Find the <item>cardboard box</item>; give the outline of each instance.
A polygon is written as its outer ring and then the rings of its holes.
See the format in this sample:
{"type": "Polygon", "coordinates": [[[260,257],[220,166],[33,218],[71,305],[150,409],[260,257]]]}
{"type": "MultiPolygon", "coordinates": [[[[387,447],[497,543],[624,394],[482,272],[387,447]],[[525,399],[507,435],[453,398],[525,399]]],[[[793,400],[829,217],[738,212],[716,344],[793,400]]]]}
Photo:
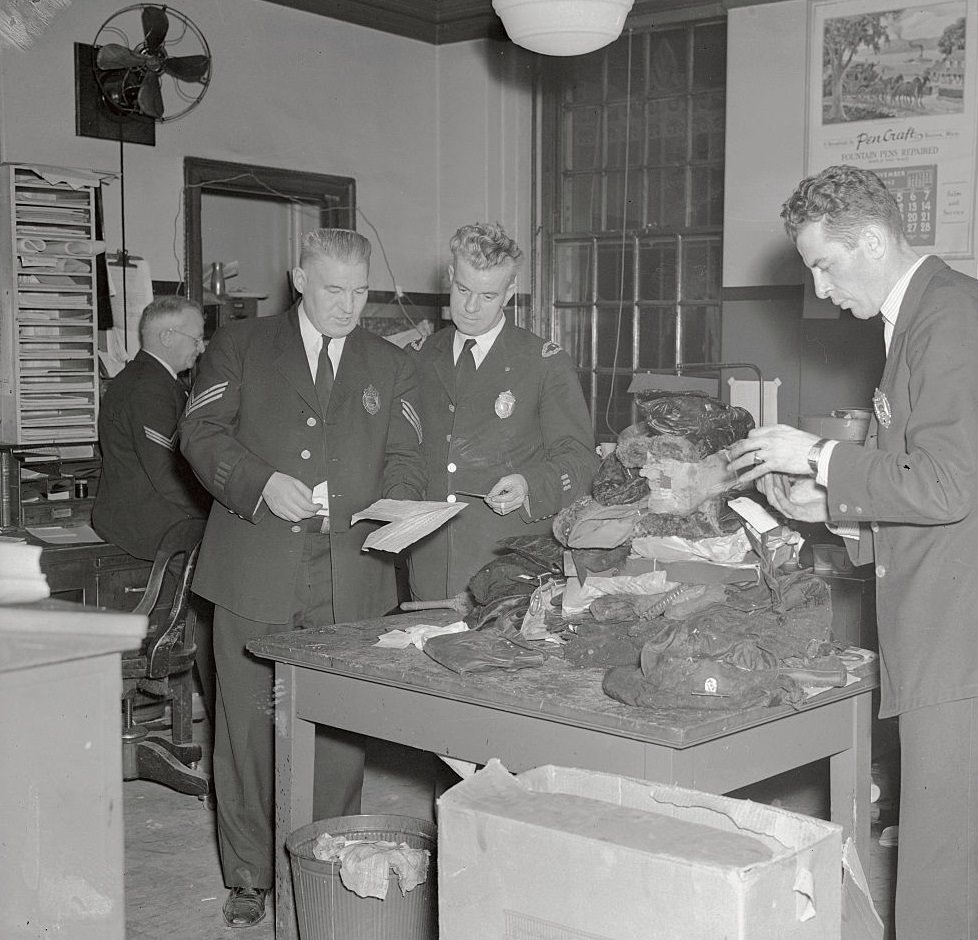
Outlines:
{"type": "Polygon", "coordinates": [[[841,933],[842,842],[840,825],[772,807],[651,782],[576,769],[547,766],[513,776],[496,760],[451,789],[438,801],[439,940],[720,940],[839,940],[841,933]]]}

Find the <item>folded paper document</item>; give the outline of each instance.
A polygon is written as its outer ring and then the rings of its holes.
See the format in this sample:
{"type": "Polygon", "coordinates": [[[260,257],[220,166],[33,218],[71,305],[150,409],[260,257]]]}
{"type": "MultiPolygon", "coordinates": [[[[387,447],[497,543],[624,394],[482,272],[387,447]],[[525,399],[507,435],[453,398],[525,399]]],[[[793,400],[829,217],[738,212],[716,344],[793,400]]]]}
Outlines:
{"type": "Polygon", "coordinates": [[[364,549],[372,548],[396,553],[443,525],[468,504],[463,502],[421,501],[381,499],[351,517],[351,524],[367,519],[391,523],[370,534],[362,545],[364,549]]]}

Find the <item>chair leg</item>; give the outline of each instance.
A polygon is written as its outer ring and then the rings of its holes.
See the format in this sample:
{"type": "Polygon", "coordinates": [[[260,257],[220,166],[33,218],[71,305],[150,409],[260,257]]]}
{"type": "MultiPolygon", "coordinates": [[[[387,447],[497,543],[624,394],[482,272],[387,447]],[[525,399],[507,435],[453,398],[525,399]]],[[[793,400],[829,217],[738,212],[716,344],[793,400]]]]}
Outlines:
{"type": "Polygon", "coordinates": [[[133,711],[133,702],[131,697],[127,697],[123,700],[124,710],[124,717],[122,733],[122,758],[123,780],[139,779],[138,745],[146,738],[148,733],[146,728],[134,722],[133,711]]]}
{"type": "Polygon", "coordinates": [[[185,672],[169,678],[169,686],[171,693],[171,737],[175,744],[189,744],[193,739],[192,719],[193,701],[193,673],[191,668],[185,672]]]}
{"type": "Polygon", "coordinates": [[[188,767],[166,747],[161,739],[148,739],[139,743],[136,748],[138,760],[139,778],[158,782],[179,792],[199,796],[205,796],[210,791],[210,777],[202,771],[188,767]]]}
{"type": "Polygon", "coordinates": [[[202,759],[202,749],[200,745],[195,743],[183,744],[178,744],[165,737],[158,735],[150,735],[145,740],[161,747],[170,753],[175,758],[186,766],[194,765],[202,759]]]}

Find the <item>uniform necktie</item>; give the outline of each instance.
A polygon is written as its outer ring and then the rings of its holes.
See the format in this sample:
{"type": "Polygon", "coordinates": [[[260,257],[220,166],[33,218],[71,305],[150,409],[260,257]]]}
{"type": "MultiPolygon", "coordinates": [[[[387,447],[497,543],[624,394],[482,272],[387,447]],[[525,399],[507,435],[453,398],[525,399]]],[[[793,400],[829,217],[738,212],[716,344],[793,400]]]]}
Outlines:
{"type": "Polygon", "coordinates": [[[468,381],[474,377],[476,370],[473,349],[476,342],[473,338],[467,338],[464,343],[455,366],[455,385],[457,390],[465,385],[468,381]]]}
{"type": "Polygon", "coordinates": [[[315,384],[316,392],[322,408],[323,416],[326,413],[334,380],[333,366],[328,354],[331,338],[323,334],[319,356],[315,384]]]}

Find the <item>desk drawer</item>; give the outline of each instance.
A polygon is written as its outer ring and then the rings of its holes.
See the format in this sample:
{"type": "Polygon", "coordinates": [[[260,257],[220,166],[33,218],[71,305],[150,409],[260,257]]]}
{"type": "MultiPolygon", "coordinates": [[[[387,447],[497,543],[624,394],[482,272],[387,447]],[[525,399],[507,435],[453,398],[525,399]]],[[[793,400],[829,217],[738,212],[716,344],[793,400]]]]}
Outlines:
{"type": "Polygon", "coordinates": [[[72,525],[89,524],[91,520],[91,511],[94,499],[45,500],[29,503],[21,503],[21,526],[72,525]]]}
{"type": "Polygon", "coordinates": [[[100,560],[96,568],[96,604],[110,609],[128,611],[133,610],[142,598],[147,584],[152,566],[150,562],[128,558],[122,559],[116,558],[100,560]]]}

